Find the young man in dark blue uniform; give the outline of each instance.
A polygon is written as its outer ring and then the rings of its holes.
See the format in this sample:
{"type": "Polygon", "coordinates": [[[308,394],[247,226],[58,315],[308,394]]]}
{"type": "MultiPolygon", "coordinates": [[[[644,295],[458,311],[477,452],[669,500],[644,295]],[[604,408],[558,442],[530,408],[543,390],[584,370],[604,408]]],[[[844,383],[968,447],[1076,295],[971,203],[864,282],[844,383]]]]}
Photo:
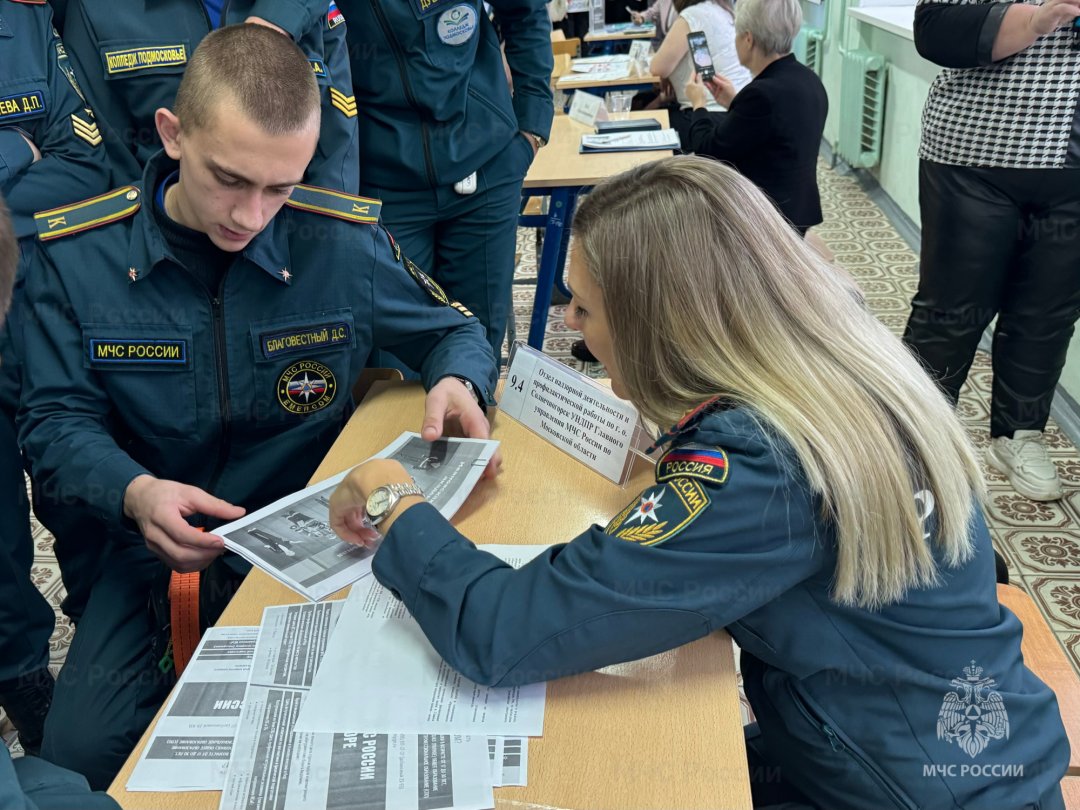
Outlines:
{"type": "MultiPolygon", "coordinates": [[[[357,109],[353,95],[343,18],[328,11],[328,0],[314,4],[292,0],[171,0],[149,3],[120,0],[106,3],[95,0],[72,0],[67,11],[64,38],[86,84],[88,94],[99,115],[114,168],[114,179],[118,184],[139,180],[148,159],[162,147],[153,121],[156,109],[171,106],[187,63],[201,39],[219,26],[257,20],[270,24],[290,36],[305,53],[320,88],[323,110],[320,143],[304,177],[305,183],[354,194],[358,191],[357,109]]],[[[279,97],[279,89],[267,84],[266,93],[279,97]]]]}
{"type": "MultiPolygon", "coordinates": [[[[418,371],[429,390],[423,436],[434,439],[453,416],[468,435],[486,436],[489,428],[479,403],[491,403],[497,368],[480,324],[407,259],[378,222],[379,201],[298,185],[318,140],[319,92],[303,51],[262,26],[240,25],[213,32],[196,49],[177,95],[176,113],[159,109],[156,121],[166,150],[149,161],[143,181],[80,204],[37,214],[41,243],[33,258],[27,293],[36,318],[26,327],[27,384],[20,414],[20,435],[43,498],[64,498],[83,519],[107,532],[108,547],[84,549],[66,564],[94,582],[48,717],[43,755],[86,776],[94,788],[107,786],[161,703],[173,679],[158,669],[163,651],[153,643],[158,628],[146,605],[169,572],[202,570],[223,552],[223,541],[188,524],[211,528],[304,486],[352,410],[350,388],[373,348],[389,348],[418,371]],[[280,87],[286,106],[264,87],[280,87]]],[[[230,554],[227,566],[241,574],[247,565],[230,554]]]]}
{"type": "MultiPolygon", "coordinates": [[[[15,235],[26,248],[33,243],[35,211],[56,206],[70,195],[86,196],[102,192],[108,187],[108,170],[96,120],[81,94],[64,47],[52,24],[52,14],[45,2],[4,2],[0,7],[0,187],[13,216],[15,235]]],[[[28,578],[33,554],[23,466],[15,435],[14,417],[20,390],[20,360],[17,349],[17,320],[22,306],[19,293],[9,323],[0,327],[0,516],[0,661],[0,703],[19,730],[23,748],[35,753],[41,743],[42,729],[52,691],[52,678],[48,670],[48,640],[54,624],[53,611],[28,578]]]]}
{"type": "Polygon", "coordinates": [[[354,87],[360,111],[360,192],[383,200],[385,221],[407,252],[453,296],[478,315],[498,356],[509,314],[521,183],[535,154],[548,137],[552,118],[550,23],[543,0],[493,0],[494,23],[480,0],[337,0],[348,21],[354,87]],[[496,23],[501,33],[513,84],[512,94],[507,81],[496,23]]]}
{"type": "MultiPolygon", "coordinates": [[[[74,807],[83,810],[118,810],[118,805],[105,794],[91,793],[84,778],[31,755],[12,761],[5,745],[0,745],[0,808],[7,810],[69,810],[74,807]]],[[[19,258],[19,248],[8,211],[0,195],[0,328],[3,328],[11,300],[19,258]]],[[[11,464],[11,474],[17,474],[22,487],[22,464],[11,464]]],[[[6,462],[0,471],[6,475],[9,471],[6,462]]],[[[16,516],[4,511],[5,521],[16,516]]],[[[10,596],[4,591],[0,597],[6,601],[10,596]]],[[[16,574],[22,579],[28,579],[23,571],[16,574]]],[[[4,577],[11,573],[5,565],[4,577]]],[[[3,628],[8,631],[6,615],[3,628]]]]}

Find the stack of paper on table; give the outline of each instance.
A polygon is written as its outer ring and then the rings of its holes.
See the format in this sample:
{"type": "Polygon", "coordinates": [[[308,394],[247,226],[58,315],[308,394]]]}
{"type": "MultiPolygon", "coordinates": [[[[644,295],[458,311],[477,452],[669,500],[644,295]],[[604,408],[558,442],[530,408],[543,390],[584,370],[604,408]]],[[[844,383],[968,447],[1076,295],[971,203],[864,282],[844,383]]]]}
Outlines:
{"type": "MultiPolygon", "coordinates": [[[[509,688],[478,687],[450,668],[432,647],[403,604],[372,578],[356,583],[345,603],[341,619],[296,727],[300,731],[336,731],[360,728],[376,732],[445,733],[473,731],[490,735],[542,736],[546,684],[541,683],[509,688]],[[393,673],[393,677],[375,679],[364,685],[364,700],[342,702],[341,696],[355,681],[357,673],[393,673]]],[[[523,562],[538,554],[544,546],[485,546],[483,550],[523,562]]]]}
{"type": "MultiPolygon", "coordinates": [[[[267,607],[220,806],[221,810],[414,810],[417,806],[482,810],[493,806],[493,766],[487,738],[481,736],[384,734],[366,732],[314,733],[293,732],[293,725],[303,705],[342,607],[340,602],[267,607]]],[[[339,700],[346,703],[366,699],[364,678],[356,677],[339,700]]]]}
{"type": "Polygon", "coordinates": [[[614,133],[601,135],[595,134],[582,135],[579,153],[663,150],[678,149],[680,145],[678,134],[675,130],[669,129],[614,133]]]}
{"type": "Polygon", "coordinates": [[[208,629],[172,695],[126,786],[129,791],[154,791],[158,792],[220,790],[224,787],[227,768],[247,686],[259,631],[259,627],[216,627],[208,629]]]}

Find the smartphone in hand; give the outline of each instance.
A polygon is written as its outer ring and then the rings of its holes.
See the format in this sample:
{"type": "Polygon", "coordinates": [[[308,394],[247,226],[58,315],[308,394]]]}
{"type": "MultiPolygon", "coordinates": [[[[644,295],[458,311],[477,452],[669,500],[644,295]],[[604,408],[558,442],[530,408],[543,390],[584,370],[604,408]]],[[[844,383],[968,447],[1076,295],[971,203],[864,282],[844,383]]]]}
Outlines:
{"type": "Polygon", "coordinates": [[[715,74],[713,63],[705,32],[695,31],[688,34],[688,42],[693,66],[697,74],[705,81],[711,79],[715,74]]]}

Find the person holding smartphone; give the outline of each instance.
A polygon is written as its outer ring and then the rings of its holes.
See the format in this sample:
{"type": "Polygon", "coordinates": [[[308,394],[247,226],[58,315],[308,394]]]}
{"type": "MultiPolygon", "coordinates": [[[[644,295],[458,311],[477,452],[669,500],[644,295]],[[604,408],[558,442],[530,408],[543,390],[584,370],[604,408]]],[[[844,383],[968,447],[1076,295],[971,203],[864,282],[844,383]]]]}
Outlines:
{"type": "MultiPolygon", "coordinates": [[[[651,73],[669,81],[674,90],[675,97],[669,100],[671,124],[682,135],[689,126],[691,102],[684,89],[686,83],[695,72],[695,63],[688,38],[692,33],[696,35],[696,41],[707,43],[697,49],[703,63],[708,57],[715,71],[726,76],[739,90],[751,81],[751,74],[739,61],[735,46],[734,7],[730,0],[674,0],[674,8],[679,14],[650,64],[651,73]]],[[[715,101],[709,108],[720,112],[725,108],[715,101]]]]}
{"type": "Polygon", "coordinates": [[[730,163],[763,190],[801,235],[823,219],[816,173],[817,157],[828,110],[828,98],[823,84],[814,72],[797,61],[790,51],[803,20],[799,0],[740,0],[735,13],[735,46],[739,59],[754,78],[741,92],[722,72],[708,78],[699,71],[684,87],[693,107],[688,137],[683,140],[684,149],[730,163]],[[713,113],[710,100],[729,109],[727,113],[713,113]]]}

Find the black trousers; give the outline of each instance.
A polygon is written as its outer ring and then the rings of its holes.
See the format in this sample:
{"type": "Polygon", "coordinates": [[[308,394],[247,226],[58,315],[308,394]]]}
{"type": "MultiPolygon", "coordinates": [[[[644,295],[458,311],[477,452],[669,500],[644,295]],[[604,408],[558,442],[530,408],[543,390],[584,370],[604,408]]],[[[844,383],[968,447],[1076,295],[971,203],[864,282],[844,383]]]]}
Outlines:
{"type": "Polygon", "coordinates": [[[903,338],[954,403],[969,371],[981,336],[994,317],[998,317],[993,340],[993,373],[990,436],[1012,435],[1015,430],[1043,430],[1080,308],[1080,170],[1062,169],[1039,170],[956,167],[923,161],[920,166],[920,204],[922,223],[920,281],[903,338]]]}

